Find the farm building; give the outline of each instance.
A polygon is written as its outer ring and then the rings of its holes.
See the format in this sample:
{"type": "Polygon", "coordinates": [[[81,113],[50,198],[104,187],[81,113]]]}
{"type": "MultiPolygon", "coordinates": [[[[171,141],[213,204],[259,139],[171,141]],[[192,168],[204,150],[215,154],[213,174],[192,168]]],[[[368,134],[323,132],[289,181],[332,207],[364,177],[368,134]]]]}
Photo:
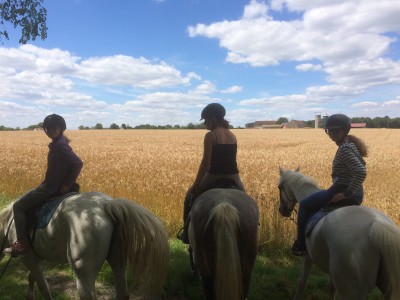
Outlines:
{"type": "Polygon", "coordinates": [[[281,124],[276,124],[276,121],[255,121],[254,126],[254,128],[259,129],[269,129],[278,128],[282,128],[283,125],[281,124]]]}
{"type": "Polygon", "coordinates": [[[290,122],[286,123],[284,123],[282,128],[286,128],[284,129],[291,128],[306,128],[307,126],[307,125],[304,121],[300,120],[291,120],[290,122]]]}
{"type": "Polygon", "coordinates": [[[366,126],[367,124],[363,122],[364,123],[351,123],[351,128],[365,128],[368,126],[366,126]]]}

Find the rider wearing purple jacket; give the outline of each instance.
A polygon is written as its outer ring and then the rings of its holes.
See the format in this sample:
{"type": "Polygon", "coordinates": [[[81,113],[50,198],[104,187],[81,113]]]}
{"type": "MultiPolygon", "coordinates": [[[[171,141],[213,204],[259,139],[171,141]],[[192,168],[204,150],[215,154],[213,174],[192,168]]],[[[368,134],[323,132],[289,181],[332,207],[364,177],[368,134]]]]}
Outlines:
{"type": "Polygon", "coordinates": [[[14,218],[17,240],[10,248],[7,248],[3,251],[14,256],[25,254],[27,249],[26,222],[26,212],[31,209],[46,203],[50,198],[68,193],[76,183],[76,180],[79,175],[83,165],[82,161],[73,151],[69,144],[69,140],[62,134],[66,128],[65,120],[59,115],[53,114],[46,117],[43,123],[44,130],[48,137],[53,141],[48,145],[49,149],[47,169],[44,181],[37,187],[24,195],[13,204],[13,208],[14,218]]]}

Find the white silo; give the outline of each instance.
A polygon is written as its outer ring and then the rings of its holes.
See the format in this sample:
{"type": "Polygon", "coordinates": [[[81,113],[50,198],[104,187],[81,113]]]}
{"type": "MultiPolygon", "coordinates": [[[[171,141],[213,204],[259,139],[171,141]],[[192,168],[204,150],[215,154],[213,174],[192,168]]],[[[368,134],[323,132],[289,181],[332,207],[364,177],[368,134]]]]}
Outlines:
{"type": "Polygon", "coordinates": [[[319,128],[319,127],[321,123],[321,113],[316,113],[315,116],[315,129],[319,128]]]}

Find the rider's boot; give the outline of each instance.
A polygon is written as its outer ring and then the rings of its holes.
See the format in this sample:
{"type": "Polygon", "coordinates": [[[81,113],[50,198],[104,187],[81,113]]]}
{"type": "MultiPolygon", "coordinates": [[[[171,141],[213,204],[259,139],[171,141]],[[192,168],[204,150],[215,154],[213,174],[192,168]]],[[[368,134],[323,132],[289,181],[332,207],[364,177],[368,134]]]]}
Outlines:
{"type": "Polygon", "coordinates": [[[7,254],[13,256],[13,257],[25,255],[27,251],[27,247],[25,241],[22,239],[17,239],[17,240],[11,247],[7,248],[4,249],[4,254],[7,254]]]}

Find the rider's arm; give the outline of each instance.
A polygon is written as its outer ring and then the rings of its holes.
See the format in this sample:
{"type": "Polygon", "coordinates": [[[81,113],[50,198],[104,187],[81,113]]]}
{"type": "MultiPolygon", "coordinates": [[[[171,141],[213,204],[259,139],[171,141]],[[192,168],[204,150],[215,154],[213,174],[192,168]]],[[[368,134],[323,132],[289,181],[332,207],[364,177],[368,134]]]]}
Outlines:
{"type": "Polygon", "coordinates": [[[196,178],[192,186],[193,193],[194,192],[195,192],[199,186],[200,183],[209,168],[211,161],[211,159],[212,147],[215,142],[215,136],[211,133],[213,132],[209,132],[205,135],[204,142],[204,146],[203,155],[198,171],[196,178]]]}

